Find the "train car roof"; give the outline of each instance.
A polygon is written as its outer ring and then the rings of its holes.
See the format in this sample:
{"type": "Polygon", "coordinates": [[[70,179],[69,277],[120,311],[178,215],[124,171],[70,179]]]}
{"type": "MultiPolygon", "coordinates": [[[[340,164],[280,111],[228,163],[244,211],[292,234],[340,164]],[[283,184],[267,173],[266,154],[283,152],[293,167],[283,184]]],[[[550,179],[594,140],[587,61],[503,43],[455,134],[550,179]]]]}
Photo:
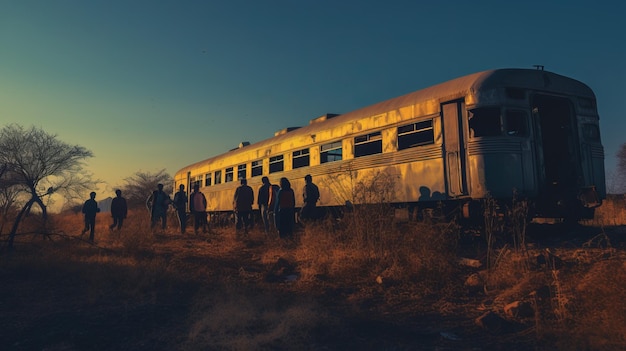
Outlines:
{"type": "Polygon", "coordinates": [[[181,168],[177,173],[195,168],[212,160],[245,152],[251,149],[264,148],[281,142],[287,139],[295,138],[312,134],[321,129],[331,129],[335,127],[364,117],[373,116],[396,109],[432,100],[443,102],[478,91],[504,87],[521,88],[529,88],[548,92],[552,91],[584,97],[595,98],[593,91],[585,84],[574,79],[546,71],[534,69],[512,69],[508,68],[483,71],[454,79],[359,109],[298,128],[283,133],[252,144],[237,148],[181,168]],[[537,89],[538,85],[542,89],[537,89]]]}

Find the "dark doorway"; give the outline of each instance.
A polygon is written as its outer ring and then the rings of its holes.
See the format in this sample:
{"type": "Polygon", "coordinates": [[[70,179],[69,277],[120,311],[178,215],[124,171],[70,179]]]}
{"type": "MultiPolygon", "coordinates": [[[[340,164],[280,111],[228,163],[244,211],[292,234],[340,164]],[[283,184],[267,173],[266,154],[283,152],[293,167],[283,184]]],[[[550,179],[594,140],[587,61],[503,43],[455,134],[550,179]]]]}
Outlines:
{"type": "Polygon", "coordinates": [[[580,158],[577,146],[578,139],[574,112],[570,101],[565,98],[538,94],[532,98],[532,108],[535,121],[539,127],[539,132],[541,143],[537,151],[542,157],[543,161],[538,168],[543,190],[541,195],[547,206],[554,206],[561,212],[569,213],[575,206],[577,201],[578,181],[581,171],[579,165],[580,158]]]}

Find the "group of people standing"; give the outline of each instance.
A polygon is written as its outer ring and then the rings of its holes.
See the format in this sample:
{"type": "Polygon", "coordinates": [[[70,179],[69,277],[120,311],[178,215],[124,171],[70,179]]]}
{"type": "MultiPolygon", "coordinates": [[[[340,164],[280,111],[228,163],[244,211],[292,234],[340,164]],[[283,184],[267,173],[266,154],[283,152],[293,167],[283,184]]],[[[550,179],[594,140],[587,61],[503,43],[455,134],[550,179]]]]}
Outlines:
{"type": "MultiPolygon", "coordinates": [[[[184,185],[180,185],[172,201],[163,190],[163,184],[159,184],[145,202],[151,214],[151,230],[160,222],[162,231],[166,229],[167,223],[167,212],[170,205],[176,210],[179,221],[181,234],[185,234],[187,225],[187,203],[194,220],[194,233],[198,233],[201,228],[204,233],[208,231],[207,210],[207,200],[205,196],[199,189],[199,184],[195,183],[191,194],[187,196],[184,185]]],[[[288,179],[284,177],[280,179],[279,185],[271,184],[268,177],[264,176],[262,180],[262,184],[258,191],[257,202],[265,232],[269,233],[272,228],[276,228],[280,238],[293,238],[295,223],[295,194],[288,179]]],[[[242,229],[246,235],[253,226],[253,214],[254,192],[245,179],[241,179],[239,187],[235,191],[233,202],[237,231],[242,229]]],[[[299,215],[301,222],[317,218],[317,202],[320,196],[318,187],[313,183],[311,175],[305,175],[305,184],[302,195],[304,203],[299,215]]],[[[111,215],[114,222],[108,227],[112,231],[116,229],[120,231],[128,212],[126,200],[118,188],[111,204],[111,215]]],[[[85,227],[81,235],[90,230],[90,241],[94,240],[96,214],[101,211],[95,199],[96,193],[91,191],[90,196],[81,209],[85,219],[85,227]]]]}
{"type": "MultiPolygon", "coordinates": [[[[258,191],[257,202],[265,232],[269,233],[272,228],[276,228],[281,238],[292,238],[295,225],[295,194],[288,179],[284,177],[280,179],[279,185],[271,184],[268,177],[264,176],[262,180],[262,184],[258,191]]],[[[199,191],[199,186],[197,182],[194,186],[194,191],[188,198],[184,190],[184,185],[180,185],[172,203],[177,212],[180,223],[181,233],[185,233],[187,218],[186,206],[189,202],[189,210],[194,219],[194,230],[197,234],[201,227],[205,233],[207,229],[207,201],[205,195],[199,191]]],[[[253,210],[254,198],[254,192],[245,178],[240,180],[240,185],[236,188],[233,199],[233,205],[235,217],[235,226],[237,231],[243,230],[245,236],[254,224],[253,210]]],[[[306,175],[303,196],[304,203],[299,216],[301,222],[317,218],[317,202],[320,196],[319,189],[312,181],[311,175],[306,175]]],[[[166,205],[156,210],[153,203],[152,208],[152,227],[160,217],[164,230],[166,223],[165,215],[166,205]]],[[[162,191],[162,185],[159,183],[159,189],[151,196],[156,199],[164,198],[169,199],[165,194],[159,195],[158,191],[162,191]]],[[[157,204],[162,202],[158,199],[157,204]]]]}
{"type": "MultiPolygon", "coordinates": [[[[179,187],[179,191],[175,195],[172,204],[176,211],[179,221],[181,234],[185,234],[187,225],[187,204],[189,204],[189,210],[193,218],[194,224],[194,233],[198,234],[198,233],[201,228],[204,234],[208,231],[207,209],[207,201],[205,196],[199,189],[199,184],[195,183],[193,189],[193,191],[188,198],[182,183],[179,187]]],[[[166,224],[162,222],[163,230],[166,224]]],[[[153,226],[156,224],[153,220],[153,226]]]]}
{"type": "MultiPolygon", "coordinates": [[[[271,184],[268,177],[262,177],[262,185],[258,191],[257,202],[266,234],[268,233],[273,225],[277,230],[281,238],[292,238],[295,226],[295,194],[288,179],[284,177],[280,179],[279,185],[271,184]]],[[[299,220],[303,221],[317,218],[317,202],[320,196],[318,187],[312,181],[311,175],[305,175],[305,185],[303,191],[303,198],[304,204],[301,210],[299,220]]]]}

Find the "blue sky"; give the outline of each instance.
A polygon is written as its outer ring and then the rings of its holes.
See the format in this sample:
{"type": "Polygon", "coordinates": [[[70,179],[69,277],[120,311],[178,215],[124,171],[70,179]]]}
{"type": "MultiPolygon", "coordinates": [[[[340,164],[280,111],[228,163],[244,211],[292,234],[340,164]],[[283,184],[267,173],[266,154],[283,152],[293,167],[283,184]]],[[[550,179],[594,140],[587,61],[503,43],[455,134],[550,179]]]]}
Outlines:
{"type": "Polygon", "coordinates": [[[626,98],[626,3],[619,1],[447,1],[257,0],[193,1],[95,0],[0,0],[0,127],[10,123],[37,126],[71,144],[83,145],[94,153],[86,168],[108,183],[101,198],[137,171],[154,172],[164,169],[172,175],[186,165],[224,152],[244,141],[254,142],[266,139],[284,127],[306,125],[310,119],[329,113],[343,113],[470,73],[497,68],[529,68],[538,63],[547,70],[583,81],[596,91],[608,174],[615,169],[615,153],[626,138],[625,102],[626,98]]]}

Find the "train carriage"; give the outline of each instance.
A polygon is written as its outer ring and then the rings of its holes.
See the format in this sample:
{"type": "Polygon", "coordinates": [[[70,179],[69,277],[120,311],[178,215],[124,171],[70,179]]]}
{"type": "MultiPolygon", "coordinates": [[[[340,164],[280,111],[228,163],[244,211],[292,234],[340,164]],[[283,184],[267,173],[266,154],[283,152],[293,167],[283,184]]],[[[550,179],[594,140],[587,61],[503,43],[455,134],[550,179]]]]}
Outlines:
{"type": "MultiPolygon", "coordinates": [[[[208,199],[208,210],[213,213],[228,212],[233,210],[232,198],[241,178],[245,178],[255,190],[260,186],[262,176],[267,176],[274,185],[283,177],[288,177],[297,193],[304,185],[304,176],[310,173],[320,189],[320,206],[334,207],[355,201],[352,191],[356,183],[377,177],[390,179],[393,188],[387,200],[397,206],[428,208],[443,204],[462,209],[461,213],[466,217],[482,214],[476,205],[488,198],[507,201],[515,197],[528,200],[532,205],[532,216],[582,219],[593,217],[593,209],[600,205],[605,196],[604,151],[601,143],[595,95],[589,87],[579,81],[540,69],[496,69],[472,74],[344,114],[328,114],[311,120],[307,126],[287,128],[279,131],[272,137],[253,144],[243,142],[228,152],[184,167],[175,174],[175,190],[182,183],[189,187],[198,182],[208,199]]],[[[296,196],[297,206],[302,206],[302,196],[296,196]]]]}

